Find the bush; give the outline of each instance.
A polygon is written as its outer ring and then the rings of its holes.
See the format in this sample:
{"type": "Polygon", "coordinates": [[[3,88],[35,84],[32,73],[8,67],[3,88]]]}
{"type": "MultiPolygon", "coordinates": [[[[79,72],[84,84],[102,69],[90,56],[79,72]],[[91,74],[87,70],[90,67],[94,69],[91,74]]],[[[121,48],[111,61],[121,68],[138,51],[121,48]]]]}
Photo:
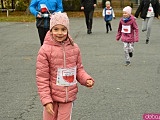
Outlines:
{"type": "Polygon", "coordinates": [[[80,11],[80,0],[63,0],[63,3],[64,11],[80,11]]]}
{"type": "Polygon", "coordinates": [[[17,0],[15,7],[17,11],[25,11],[27,9],[28,5],[28,3],[25,3],[24,0],[19,0],[18,2],[17,0]]]}

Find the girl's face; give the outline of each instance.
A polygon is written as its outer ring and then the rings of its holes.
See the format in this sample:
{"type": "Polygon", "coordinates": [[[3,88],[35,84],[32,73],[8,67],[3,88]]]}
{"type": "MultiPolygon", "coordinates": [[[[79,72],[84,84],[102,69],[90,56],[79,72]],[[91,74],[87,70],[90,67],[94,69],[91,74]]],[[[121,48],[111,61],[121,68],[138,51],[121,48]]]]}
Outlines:
{"type": "Polygon", "coordinates": [[[59,25],[55,25],[52,29],[51,32],[53,37],[56,41],[61,42],[65,40],[66,40],[68,32],[67,28],[65,26],[58,24],[59,25]]]}
{"type": "Polygon", "coordinates": [[[125,18],[129,18],[131,16],[125,11],[123,11],[123,17],[125,18]]]}
{"type": "Polygon", "coordinates": [[[106,7],[109,8],[110,8],[110,4],[106,4],[106,7]]]}

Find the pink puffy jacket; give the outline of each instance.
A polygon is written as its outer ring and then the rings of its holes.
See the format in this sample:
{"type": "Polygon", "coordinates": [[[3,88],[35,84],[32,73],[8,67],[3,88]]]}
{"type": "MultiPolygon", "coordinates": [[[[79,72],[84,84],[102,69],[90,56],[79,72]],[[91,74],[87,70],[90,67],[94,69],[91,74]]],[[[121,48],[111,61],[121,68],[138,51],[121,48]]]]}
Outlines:
{"type": "Polygon", "coordinates": [[[50,34],[50,31],[48,31],[45,38],[44,43],[40,49],[38,53],[37,61],[36,66],[36,77],[38,89],[39,96],[42,103],[44,105],[48,103],[56,101],[57,102],[70,102],[75,100],[76,99],[76,95],[78,91],[78,87],[77,84],[68,87],[64,86],[56,86],[57,69],[67,67],[65,68],[77,67],[77,72],[76,77],[78,82],[83,85],[86,86],[86,81],[87,79],[91,79],[94,81],[91,77],[91,76],[86,73],[84,69],[82,64],[80,50],[77,44],[71,45],[70,39],[72,42],[72,38],[65,40],[67,41],[61,42],[61,43],[54,40],[50,34]]]}

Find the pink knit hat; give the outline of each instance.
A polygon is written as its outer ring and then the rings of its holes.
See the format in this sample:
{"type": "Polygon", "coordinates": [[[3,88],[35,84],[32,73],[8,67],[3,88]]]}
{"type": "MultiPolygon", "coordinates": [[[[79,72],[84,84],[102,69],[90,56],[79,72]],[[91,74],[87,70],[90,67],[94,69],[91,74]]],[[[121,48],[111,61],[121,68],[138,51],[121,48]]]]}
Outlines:
{"type": "Polygon", "coordinates": [[[50,25],[50,31],[53,27],[54,26],[60,24],[60,25],[64,25],[68,30],[69,32],[69,19],[66,13],[62,13],[59,12],[55,13],[52,15],[51,14],[50,25]]]}
{"type": "Polygon", "coordinates": [[[132,10],[133,9],[129,6],[127,6],[122,10],[128,13],[129,14],[131,14],[132,10]]]}

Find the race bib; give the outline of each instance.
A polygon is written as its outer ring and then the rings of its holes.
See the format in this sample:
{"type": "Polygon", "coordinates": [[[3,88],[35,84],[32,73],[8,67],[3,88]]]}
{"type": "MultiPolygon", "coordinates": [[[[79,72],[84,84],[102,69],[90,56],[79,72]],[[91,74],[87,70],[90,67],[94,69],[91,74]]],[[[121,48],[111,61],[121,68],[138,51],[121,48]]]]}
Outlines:
{"type": "Polygon", "coordinates": [[[71,86],[77,83],[76,76],[76,67],[72,67],[74,68],[58,68],[57,75],[56,85],[63,86],[71,86]]]}
{"type": "Polygon", "coordinates": [[[106,10],[106,15],[111,15],[111,10],[106,10]]]}
{"type": "Polygon", "coordinates": [[[42,14],[43,13],[49,11],[47,10],[47,6],[44,4],[40,4],[42,14]]]}
{"type": "Polygon", "coordinates": [[[152,15],[153,13],[154,15],[153,7],[151,5],[148,9],[147,13],[147,17],[151,17],[152,15]]]}
{"type": "Polygon", "coordinates": [[[149,7],[148,10],[148,12],[153,12],[153,7],[149,7]]]}
{"type": "Polygon", "coordinates": [[[129,25],[122,25],[122,29],[121,32],[126,33],[131,33],[131,26],[129,25]]]}

